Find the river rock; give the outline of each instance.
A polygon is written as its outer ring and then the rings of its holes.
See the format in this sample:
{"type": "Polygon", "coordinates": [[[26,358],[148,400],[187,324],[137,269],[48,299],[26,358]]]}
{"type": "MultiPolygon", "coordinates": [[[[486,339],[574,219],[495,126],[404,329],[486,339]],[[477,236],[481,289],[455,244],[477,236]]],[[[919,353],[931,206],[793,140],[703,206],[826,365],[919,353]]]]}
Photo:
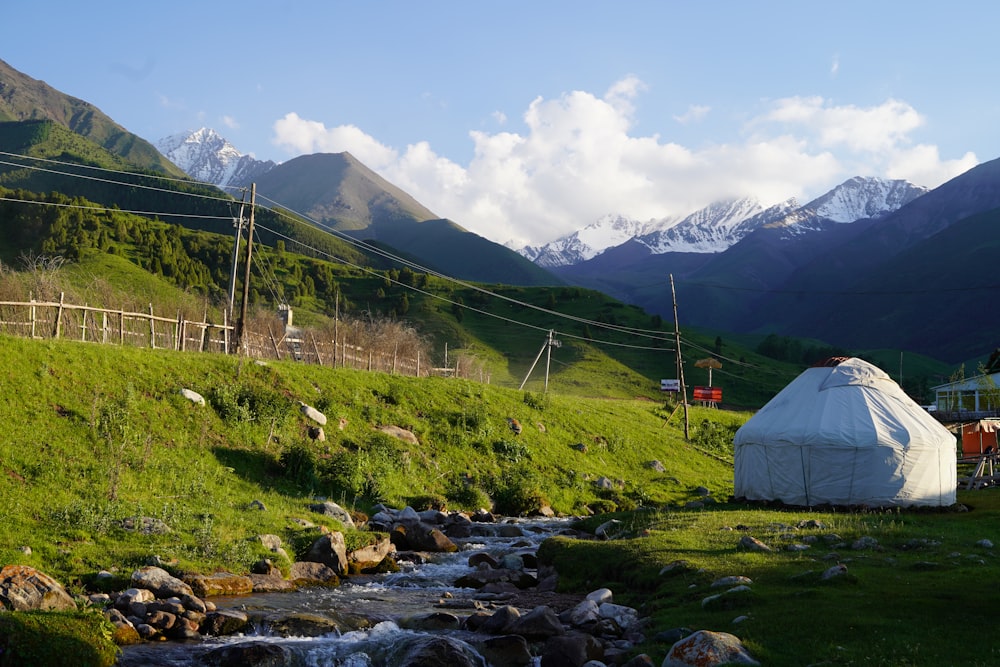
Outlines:
{"type": "Polygon", "coordinates": [[[199,630],[200,619],[192,619],[184,617],[178,617],[174,625],[166,634],[168,638],[179,641],[186,640],[197,640],[201,638],[199,630]]]}
{"type": "Polygon", "coordinates": [[[726,664],[761,665],[749,653],[738,637],[728,633],[701,630],[675,643],[668,653],[661,667],[709,667],[726,664]]]}
{"type": "Polygon", "coordinates": [[[334,518],[341,522],[345,527],[352,528],[356,527],[352,517],[348,511],[336,503],[329,501],[310,505],[309,509],[313,512],[334,518]]]}
{"type": "Polygon", "coordinates": [[[600,619],[599,606],[594,600],[586,599],[569,611],[566,618],[572,626],[579,627],[595,623],[600,619]]]}
{"type": "Polygon", "coordinates": [[[299,561],[292,564],[289,579],[294,583],[298,585],[331,585],[335,586],[339,584],[339,578],[336,572],[331,568],[323,563],[304,561],[299,561]]]}
{"type": "Polygon", "coordinates": [[[563,626],[554,610],[550,607],[544,605],[536,607],[528,613],[517,618],[509,628],[510,633],[523,636],[530,641],[544,640],[554,636],[563,634],[565,631],[563,626]]]}
{"type": "Polygon", "coordinates": [[[239,595],[248,594],[253,591],[253,583],[250,577],[226,572],[217,572],[210,575],[195,574],[185,577],[185,581],[196,596],[205,597],[224,595],[239,595]]]}
{"type": "Polygon", "coordinates": [[[461,620],[456,615],[446,612],[431,612],[433,613],[423,614],[405,618],[400,620],[399,627],[410,630],[431,631],[458,630],[461,624],[461,620]]]}
{"type": "Polygon", "coordinates": [[[497,535],[500,537],[508,538],[521,537],[524,535],[523,531],[519,526],[512,524],[503,524],[498,528],[497,535]]]}
{"type": "Polygon", "coordinates": [[[637,623],[639,618],[638,611],[633,608],[621,605],[610,603],[604,603],[599,606],[599,613],[601,617],[613,621],[621,630],[626,630],[633,626],[637,623]]]}
{"type": "Polygon", "coordinates": [[[252,573],[248,575],[252,584],[253,592],[257,593],[290,592],[295,590],[299,587],[292,581],[287,580],[281,577],[279,569],[279,574],[262,574],[252,573]]]}
{"type": "Polygon", "coordinates": [[[465,667],[481,667],[482,658],[467,644],[456,639],[443,636],[417,636],[400,642],[394,647],[386,662],[387,667],[428,667],[432,666],[465,667]]]}
{"type": "Polygon", "coordinates": [[[355,550],[347,554],[347,558],[350,570],[359,572],[378,567],[395,549],[388,536],[378,536],[374,543],[355,550]]]}
{"type": "Polygon", "coordinates": [[[532,663],[532,656],[526,640],[518,635],[503,635],[495,637],[490,637],[476,644],[479,651],[492,667],[526,667],[532,663]]]}
{"type": "Polygon", "coordinates": [[[531,588],[537,585],[538,581],[536,577],[527,572],[502,569],[493,569],[483,566],[460,577],[454,582],[457,587],[481,589],[489,585],[511,585],[516,588],[522,589],[531,588]]]}
{"type": "Polygon", "coordinates": [[[339,632],[339,628],[336,621],[321,615],[308,613],[295,613],[269,619],[265,621],[272,633],[284,637],[319,637],[330,633],[339,632]]]}
{"type": "Polygon", "coordinates": [[[333,570],[335,574],[341,575],[347,572],[348,561],[344,537],[341,532],[330,532],[318,538],[311,546],[307,554],[303,560],[323,564],[333,570]]]}
{"type": "Polygon", "coordinates": [[[485,509],[480,509],[471,515],[470,519],[472,522],[483,523],[496,523],[496,515],[485,509]]]}
{"type": "Polygon", "coordinates": [[[266,549],[277,556],[290,561],[291,559],[286,551],[283,547],[283,542],[279,536],[271,534],[261,534],[256,537],[266,549]]]}
{"type": "Polygon", "coordinates": [[[216,636],[222,636],[235,634],[243,631],[249,625],[249,617],[241,611],[233,609],[226,609],[207,613],[205,618],[200,625],[200,631],[205,634],[216,636]]]}
{"type": "Polygon", "coordinates": [[[46,611],[59,610],[76,610],[76,604],[60,583],[48,575],[28,566],[16,565],[9,565],[0,570],[0,608],[13,611],[42,610],[46,611]]]}
{"type": "Polygon", "coordinates": [[[145,588],[153,592],[157,598],[179,597],[183,595],[192,595],[193,591],[191,587],[180,579],[174,577],[161,568],[153,566],[146,566],[133,572],[131,579],[131,586],[137,588],[145,588]]]}
{"type": "Polygon", "coordinates": [[[282,575],[280,568],[269,558],[264,558],[255,562],[250,569],[251,575],[263,575],[280,578],[282,575]]]}
{"type": "Polygon", "coordinates": [[[202,663],[216,667],[271,667],[289,664],[292,659],[291,650],[277,644],[262,642],[246,642],[220,647],[209,651],[203,656],[202,663]]]}
{"type": "Polygon", "coordinates": [[[478,631],[488,634],[508,634],[510,629],[513,625],[521,616],[520,612],[516,607],[505,605],[496,610],[490,617],[482,621],[479,626],[478,631]]]}
{"type": "Polygon", "coordinates": [[[542,652],[540,666],[545,667],[582,666],[589,660],[598,660],[604,656],[604,652],[599,642],[593,637],[587,634],[579,633],[551,637],[545,642],[542,652]]]}
{"type": "Polygon", "coordinates": [[[448,553],[458,551],[457,545],[453,542],[439,529],[422,522],[418,522],[406,528],[405,537],[406,548],[411,550],[448,553]]]}
{"type": "Polygon", "coordinates": [[[449,515],[447,520],[442,528],[443,532],[450,538],[457,539],[469,538],[472,534],[472,521],[466,514],[458,512],[454,512],[449,515]]]}
{"type": "Polygon", "coordinates": [[[494,569],[498,567],[499,565],[498,561],[490,554],[486,552],[477,552],[469,556],[468,561],[468,565],[473,568],[477,568],[482,564],[494,569]]]}
{"type": "Polygon", "coordinates": [[[588,593],[585,599],[595,602],[597,605],[601,605],[605,603],[609,603],[613,601],[613,592],[607,588],[600,588],[588,593]]]}

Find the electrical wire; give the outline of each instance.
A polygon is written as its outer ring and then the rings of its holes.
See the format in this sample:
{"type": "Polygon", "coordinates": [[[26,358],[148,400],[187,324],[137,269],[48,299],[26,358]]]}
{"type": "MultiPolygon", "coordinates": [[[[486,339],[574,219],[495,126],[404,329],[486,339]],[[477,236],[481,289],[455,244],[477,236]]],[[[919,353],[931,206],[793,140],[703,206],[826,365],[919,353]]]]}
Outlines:
{"type": "Polygon", "coordinates": [[[99,206],[86,206],[78,204],[53,202],[38,200],[29,200],[7,197],[0,195],[0,201],[28,204],[59,207],[101,212],[119,212],[154,217],[178,217],[204,219],[230,220],[233,219],[225,216],[216,216],[197,214],[167,213],[132,210],[99,206]]]}
{"type": "MultiPolygon", "coordinates": [[[[438,272],[343,234],[269,198],[261,197],[280,208],[262,207],[297,224],[306,224],[284,212],[288,211],[311,223],[312,227],[317,228],[360,248],[467,288],[522,307],[539,311],[552,316],[629,335],[636,335],[669,342],[668,336],[648,330],[635,329],[561,313],[500,294],[438,272]]],[[[193,196],[226,203],[232,207],[233,200],[142,185],[89,176],[0,160],[0,164],[129,187],[137,187],[166,193],[193,196]]],[[[83,167],[105,172],[135,175],[151,178],[214,187],[210,184],[156,175],[139,174],[103,168],[19,155],[0,151],[0,155],[5,155],[73,167],[83,167]]],[[[643,350],[663,351],[667,348],[631,345],[560,332],[561,336],[599,344],[643,350]]],[[[443,299],[447,302],[495,318],[541,331],[548,331],[552,329],[528,324],[512,318],[503,317],[481,309],[443,299]]],[[[309,245],[263,227],[267,231],[281,236],[315,252],[331,257],[333,256],[309,245]]],[[[225,220],[231,220],[231,217],[217,216],[194,216],[187,214],[177,214],[178,216],[225,220]]],[[[106,207],[87,207],[71,204],[66,204],[62,206],[106,211],[113,210],[106,207]]],[[[175,214],[128,211],[136,214],[168,217],[175,214]]],[[[416,290],[415,286],[393,281],[404,288],[416,290]]],[[[425,295],[441,298],[423,290],[417,290],[425,295]]],[[[342,258],[335,259],[361,269],[342,258]]],[[[20,200],[24,203],[50,203],[46,202],[35,202],[20,200]]]]}

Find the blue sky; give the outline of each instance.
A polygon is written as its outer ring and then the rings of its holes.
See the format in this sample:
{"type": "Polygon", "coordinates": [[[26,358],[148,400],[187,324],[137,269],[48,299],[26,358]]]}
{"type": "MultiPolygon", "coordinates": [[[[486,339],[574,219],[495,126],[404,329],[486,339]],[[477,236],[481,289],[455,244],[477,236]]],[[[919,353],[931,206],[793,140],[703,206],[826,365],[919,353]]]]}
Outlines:
{"type": "Polygon", "coordinates": [[[0,58],[27,75],[95,105],[121,125],[152,142],[186,130],[213,127],[244,153],[280,162],[305,153],[347,151],[438,214],[499,243],[539,244],[570,233],[613,213],[644,220],[686,214],[721,198],[754,195],[766,205],[794,197],[805,203],[852,176],[882,176],[935,187],[981,162],[1000,157],[1000,102],[995,45],[1000,4],[968,1],[709,2],[637,1],[311,1],[39,1],[7,3],[0,58]]]}

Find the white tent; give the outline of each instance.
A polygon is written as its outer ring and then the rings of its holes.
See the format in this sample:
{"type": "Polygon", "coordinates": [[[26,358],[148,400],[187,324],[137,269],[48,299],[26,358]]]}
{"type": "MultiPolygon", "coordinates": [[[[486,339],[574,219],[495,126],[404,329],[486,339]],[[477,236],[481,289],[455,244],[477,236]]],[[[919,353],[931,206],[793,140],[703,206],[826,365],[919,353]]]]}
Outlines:
{"type": "Polygon", "coordinates": [[[807,369],[780,392],[736,432],[734,444],[736,498],[779,501],[790,505],[949,506],[956,502],[957,471],[957,438],[912,400],[885,372],[861,359],[850,358],[807,369]]]}

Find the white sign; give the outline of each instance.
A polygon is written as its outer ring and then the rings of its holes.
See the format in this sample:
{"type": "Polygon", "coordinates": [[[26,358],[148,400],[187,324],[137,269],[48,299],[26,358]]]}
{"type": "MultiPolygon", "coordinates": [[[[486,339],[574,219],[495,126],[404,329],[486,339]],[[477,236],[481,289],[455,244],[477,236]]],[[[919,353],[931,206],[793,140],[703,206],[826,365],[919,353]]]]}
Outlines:
{"type": "Polygon", "coordinates": [[[680,388],[680,383],[678,379],[661,379],[660,391],[679,392],[680,388]]]}

